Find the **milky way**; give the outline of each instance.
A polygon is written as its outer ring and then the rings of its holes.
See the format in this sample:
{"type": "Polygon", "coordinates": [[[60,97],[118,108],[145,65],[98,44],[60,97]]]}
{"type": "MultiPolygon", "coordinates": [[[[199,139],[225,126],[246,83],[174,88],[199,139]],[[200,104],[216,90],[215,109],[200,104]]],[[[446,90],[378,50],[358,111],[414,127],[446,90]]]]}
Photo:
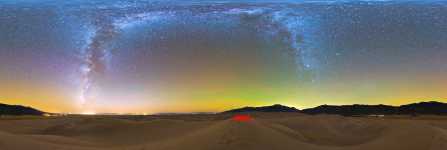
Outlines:
{"type": "Polygon", "coordinates": [[[95,20],[93,30],[87,32],[86,44],[85,49],[81,49],[81,56],[83,61],[80,69],[82,74],[81,81],[81,96],[80,98],[82,106],[86,104],[88,100],[95,98],[93,89],[96,85],[98,80],[96,79],[103,77],[108,67],[110,67],[107,63],[111,56],[112,47],[110,47],[110,43],[117,34],[122,30],[131,25],[148,19],[149,18],[153,18],[152,16],[143,14],[144,15],[138,14],[139,15],[132,16],[119,20],[112,20],[112,22],[102,22],[101,18],[95,18],[99,20],[95,20]]]}
{"type": "MultiPolygon", "coordinates": [[[[171,5],[169,9],[154,10],[146,9],[136,11],[125,7],[121,7],[117,10],[106,7],[98,10],[103,12],[98,15],[96,11],[92,18],[87,19],[86,24],[92,26],[89,30],[85,31],[87,36],[85,44],[81,50],[81,56],[82,62],[80,67],[81,77],[81,83],[80,100],[82,105],[86,105],[90,101],[95,99],[95,91],[101,88],[97,81],[105,76],[108,68],[109,68],[108,61],[112,55],[113,48],[111,42],[113,42],[115,37],[126,30],[132,29],[134,25],[148,24],[160,21],[165,21],[177,17],[177,23],[187,24],[187,20],[181,17],[194,19],[199,18],[209,18],[230,19],[227,21],[238,21],[258,24],[259,26],[255,27],[258,32],[267,38],[279,37],[284,44],[289,45],[290,50],[284,52],[296,56],[296,63],[299,71],[317,71],[313,69],[318,67],[318,60],[311,55],[318,49],[312,49],[312,42],[316,42],[311,37],[317,25],[310,18],[305,16],[304,12],[291,8],[282,8],[276,5],[256,6],[245,6],[205,5],[191,10],[171,5]],[[110,11],[118,11],[109,16],[102,14],[110,11]]],[[[94,11],[99,8],[93,8],[94,11]]],[[[129,7],[134,8],[134,6],[129,7]]]]}

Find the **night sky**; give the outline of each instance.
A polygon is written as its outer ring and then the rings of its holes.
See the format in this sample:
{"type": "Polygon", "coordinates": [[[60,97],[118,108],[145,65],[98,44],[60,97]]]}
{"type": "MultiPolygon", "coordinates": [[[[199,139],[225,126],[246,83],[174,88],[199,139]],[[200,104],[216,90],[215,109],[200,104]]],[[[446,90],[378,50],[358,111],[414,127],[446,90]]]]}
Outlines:
{"type": "Polygon", "coordinates": [[[216,112],[238,107],[268,105],[279,103],[300,108],[305,108],[325,104],[387,104],[396,105],[413,102],[433,100],[447,102],[447,2],[437,1],[286,1],[174,1],[126,0],[0,0],[0,103],[28,105],[50,112],[81,113],[147,113],[170,112],[216,112]]]}

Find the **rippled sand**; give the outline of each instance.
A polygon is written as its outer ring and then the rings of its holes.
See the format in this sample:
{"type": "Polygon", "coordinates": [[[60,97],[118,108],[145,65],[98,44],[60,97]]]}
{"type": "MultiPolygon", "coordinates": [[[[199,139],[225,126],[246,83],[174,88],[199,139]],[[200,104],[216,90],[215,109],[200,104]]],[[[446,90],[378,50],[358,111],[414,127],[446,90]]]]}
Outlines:
{"type": "Polygon", "coordinates": [[[102,150],[171,150],[180,149],[184,150],[219,149],[225,150],[234,149],[245,150],[249,149],[258,150],[286,149],[301,150],[331,150],[335,149],[362,150],[395,150],[399,149],[406,150],[447,150],[447,117],[431,116],[421,116],[417,117],[403,116],[369,117],[346,117],[331,115],[322,115],[312,116],[295,113],[258,113],[250,115],[254,118],[246,122],[234,121],[231,114],[219,115],[182,115],[160,116],[71,116],[48,118],[4,118],[0,120],[0,150],[54,150],[91,150],[95,149],[102,150]]]}

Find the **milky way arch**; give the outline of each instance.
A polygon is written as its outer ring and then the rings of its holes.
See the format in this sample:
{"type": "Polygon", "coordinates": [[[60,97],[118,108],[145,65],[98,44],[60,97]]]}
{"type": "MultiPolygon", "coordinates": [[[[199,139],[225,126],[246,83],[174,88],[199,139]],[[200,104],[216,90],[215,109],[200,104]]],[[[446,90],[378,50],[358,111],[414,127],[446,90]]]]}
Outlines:
{"type": "Polygon", "coordinates": [[[157,10],[140,11],[136,13],[132,12],[121,14],[117,16],[100,14],[101,17],[92,17],[94,18],[87,33],[86,46],[81,50],[82,64],[80,68],[82,76],[80,87],[80,101],[82,105],[88,104],[95,100],[97,91],[100,85],[99,81],[105,74],[109,66],[108,61],[112,58],[113,42],[120,34],[136,25],[159,21],[177,17],[174,22],[179,23],[187,24],[189,19],[199,19],[209,17],[217,17],[229,22],[240,21],[250,21],[260,25],[256,27],[260,34],[267,36],[273,36],[280,37],[284,43],[293,51],[291,53],[287,52],[295,57],[298,72],[317,72],[319,65],[319,60],[313,56],[316,51],[315,44],[312,36],[317,25],[308,18],[302,12],[295,9],[290,9],[276,8],[275,6],[261,7],[257,6],[241,7],[203,6],[203,8],[198,8],[192,7],[191,9],[177,8],[173,8],[157,10]],[[287,35],[283,35],[284,31],[287,35]]]}

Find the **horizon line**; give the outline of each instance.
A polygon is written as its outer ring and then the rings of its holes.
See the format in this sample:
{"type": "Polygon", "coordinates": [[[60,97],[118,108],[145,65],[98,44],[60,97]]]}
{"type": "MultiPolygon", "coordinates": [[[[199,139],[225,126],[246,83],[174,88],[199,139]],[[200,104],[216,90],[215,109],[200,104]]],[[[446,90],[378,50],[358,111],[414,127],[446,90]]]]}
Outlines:
{"type": "Polygon", "coordinates": [[[129,115],[159,115],[180,114],[215,114],[223,112],[234,109],[242,108],[247,107],[263,107],[268,106],[279,105],[296,108],[296,109],[301,110],[316,108],[316,107],[328,105],[331,106],[339,106],[360,105],[367,105],[371,106],[376,105],[381,105],[397,107],[399,106],[411,104],[427,102],[430,102],[447,103],[440,100],[424,100],[415,102],[408,103],[404,103],[399,105],[385,104],[381,103],[371,104],[353,103],[349,104],[322,104],[311,107],[301,108],[291,105],[286,105],[278,103],[273,103],[269,105],[260,105],[246,106],[242,106],[231,108],[227,110],[221,111],[197,111],[183,112],[179,111],[179,112],[174,111],[168,112],[170,111],[162,112],[149,113],[143,112],[129,112],[125,113],[113,112],[89,112],[91,111],[85,112],[52,112],[46,111],[30,105],[15,104],[0,102],[0,104],[10,105],[17,106],[21,106],[31,108],[50,114],[56,114],[77,115],[129,115]]]}

